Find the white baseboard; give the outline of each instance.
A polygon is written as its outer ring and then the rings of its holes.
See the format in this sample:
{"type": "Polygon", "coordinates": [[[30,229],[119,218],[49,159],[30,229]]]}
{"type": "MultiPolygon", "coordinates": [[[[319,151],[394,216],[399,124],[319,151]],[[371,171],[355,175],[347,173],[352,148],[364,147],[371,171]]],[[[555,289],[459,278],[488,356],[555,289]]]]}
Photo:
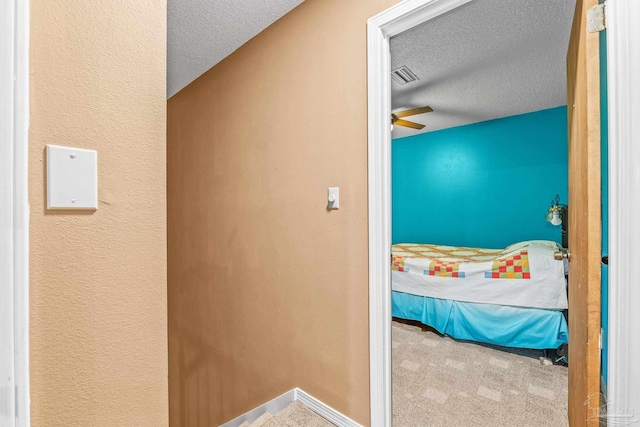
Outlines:
{"type": "Polygon", "coordinates": [[[238,417],[231,420],[221,425],[220,427],[239,427],[243,422],[247,421],[251,423],[268,411],[273,414],[277,414],[285,408],[296,399],[296,389],[293,389],[275,398],[270,401],[255,408],[238,417]]]}
{"type": "Polygon", "coordinates": [[[246,421],[251,423],[268,411],[273,414],[277,414],[287,407],[291,403],[297,400],[316,413],[334,424],[338,427],[362,427],[361,425],[312,396],[297,387],[268,402],[240,416],[221,425],[220,427],[238,427],[246,421]]]}
{"type": "Polygon", "coordinates": [[[320,401],[302,390],[298,388],[295,389],[296,395],[296,399],[316,413],[339,427],[362,427],[361,425],[339,412],[320,401]]]}

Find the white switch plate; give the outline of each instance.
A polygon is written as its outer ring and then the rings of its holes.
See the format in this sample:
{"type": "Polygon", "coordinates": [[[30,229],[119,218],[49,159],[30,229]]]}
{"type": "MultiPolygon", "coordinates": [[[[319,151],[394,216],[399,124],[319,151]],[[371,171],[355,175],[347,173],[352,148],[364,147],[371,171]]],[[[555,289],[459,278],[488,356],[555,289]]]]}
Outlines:
{"type": "Polygon", "coordinates": [[[339,187],[332,187],[328,188],[328,209],[331,210],[339,209],[339,187]]]}
{"type": "Polygon", "coordinates": [[[97,193],[97,151],[51,145],[47,145],[46,149],[47,181],[47,209],[73,209],[96,210],[98,206],[97,193]]]}

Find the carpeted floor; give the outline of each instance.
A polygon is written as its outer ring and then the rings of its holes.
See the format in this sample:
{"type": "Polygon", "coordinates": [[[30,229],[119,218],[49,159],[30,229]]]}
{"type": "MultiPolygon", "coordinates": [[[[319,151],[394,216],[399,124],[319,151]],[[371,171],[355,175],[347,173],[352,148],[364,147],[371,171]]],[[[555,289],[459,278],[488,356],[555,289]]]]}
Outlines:
{"type": "Polygon", "coordinates": [[[460,342],[414,325],[392,321],[393,364],[393,427],[453,426],[458,427],[476,426],[487,427],[526,427],[530,426],[567,427],[567,400],[568,370],[564,365],[542,366],[539,360],[540,351],[501,348],[466,342],[460,342]]]}

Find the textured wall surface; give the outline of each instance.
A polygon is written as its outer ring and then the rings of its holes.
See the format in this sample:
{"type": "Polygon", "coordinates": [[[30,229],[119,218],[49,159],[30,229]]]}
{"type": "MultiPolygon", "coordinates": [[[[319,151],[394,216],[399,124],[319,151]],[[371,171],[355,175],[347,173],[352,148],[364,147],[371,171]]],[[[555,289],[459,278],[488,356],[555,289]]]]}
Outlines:
{"type": "Polygon", "coordinates": [[[172,427],[218,425],[297,386],[359,422],[369,424],[368,301],[366,20],[393,4],[396,0],[307,0],[169,100],[168,105],[168,191],[170,418],[172,427]],[[326,201],[329,186],[340,186],[340,210],[327,212],[326,201]]]}
{"type": "Polygon", "coordinates": [[[566,106],[392,140],[392,239],[394,243],[431,243],[460,246],[500,248],[523,240],[542,239],[561,242],[561,229],[544,220],[552,199],[559,193],[562,203],[567,203],[568,179],[567,120],[566,106]]]}
{"type": "Polygon", "coordinates": [[[165,134],[166,4],[162,1],[115,2],[107,0],[67,1],[31,0],[31,114],[30,143],[31,267],[31,387],[33,427],[148,427],[168,425],[166,278],[165,134]],[[99,210],[92,212],[45,211],[45,149],[47,143],[98,150],[99,210]]]}

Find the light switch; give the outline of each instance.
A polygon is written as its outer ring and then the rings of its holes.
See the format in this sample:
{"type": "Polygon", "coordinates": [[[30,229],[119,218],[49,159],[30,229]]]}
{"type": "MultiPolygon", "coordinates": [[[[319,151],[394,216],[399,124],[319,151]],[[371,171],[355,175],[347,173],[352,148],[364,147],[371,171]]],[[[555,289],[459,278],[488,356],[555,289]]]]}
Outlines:
{"type": "Polygon", "coordinates": [[[328,188],[328,206],[327,208],[331,210],[339,209],[339,187],[330,187],[332,188],[328,188]]]}
{"type": "Polygon", "coordinates": [[[46,150],[47,164],[47,209],[74,209],[97,210],[97,151],[51,145],[47,145],[46,150]]]}

